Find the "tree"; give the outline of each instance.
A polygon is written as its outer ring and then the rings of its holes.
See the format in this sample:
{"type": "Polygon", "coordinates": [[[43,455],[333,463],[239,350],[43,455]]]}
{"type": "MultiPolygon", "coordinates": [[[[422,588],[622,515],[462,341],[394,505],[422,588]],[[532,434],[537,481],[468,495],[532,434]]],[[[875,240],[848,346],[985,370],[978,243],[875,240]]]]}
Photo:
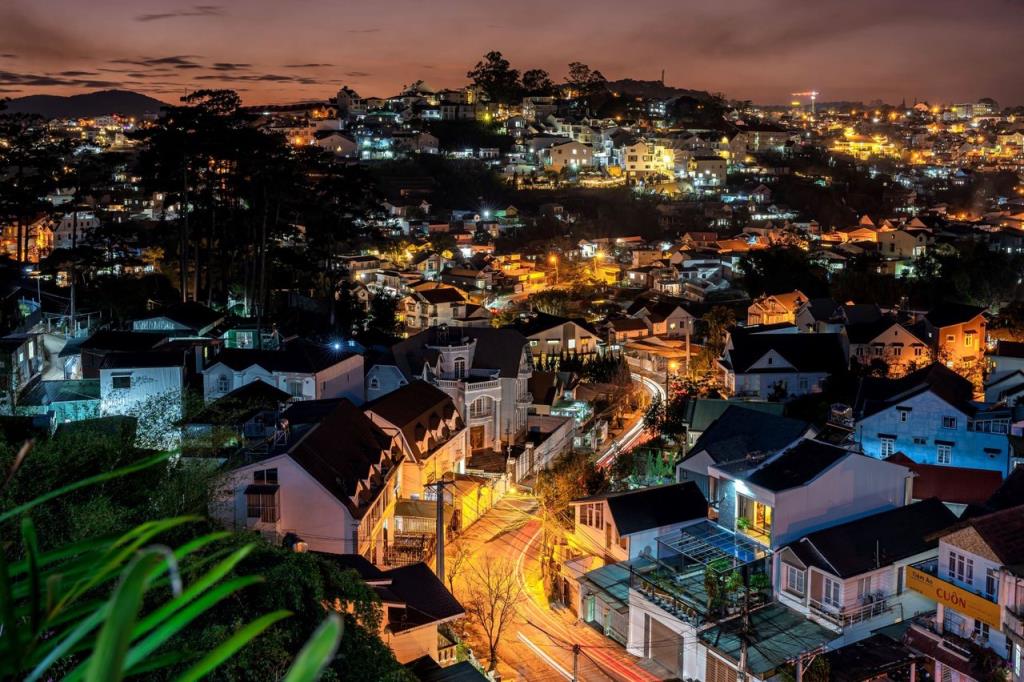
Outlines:
{"type": "Polygon", "coordinates": [[[398,318],[398,306],[399,300],[397,296],[387,292],[381,291],[372,298],[370,302],[369,319],[364,337],[368,342],[388,345],[398,340],[401,325],[398,318]]]}
{"type": "Polygon", "coordinates": [[[482,89],[491,101],[508,104],[517,99],[521,91],[519,83],[519,71],[511,68],[510,64],[499,51],[491,51],[486,54],[467,75],[474,85],[482,89]]]}
{"type": "Polygon", "coordinates": [[[577,62],[573,62],[569,64],[569,72],[565,80],[572,88],[576,92],[578,97],[587,97],[594,94],[604,87],[607,82],[607,80],[601,72],[597,70],[591,70],[589,66],[583,63],[577,62]]]}
{"type": "Polygon", "coordinates": [[[468,619],[482,631],[488,651],[488,670],[495,670],[498,663],[498,649],[505,631],[514,618],[518,604],[523,599],[524,593],[513,562],[507,559],[497,559],[488,555],[470,572],[468,583],[468,598],[464,603],[468,619]]]}
{"type": "Polygon", "coordinates": [[[471,558],[472,552],[461,542],[450,543],[446,546],[452,551],[446,552],[445,561],[445,578],[448,582],[449,590],[453,595],[455,592],[455,577],[462,573],[467,561],[471,558]]]}
{"type": "Polygon", "coordinates": [[[827,276],[820,266],[810,263],[805,252],[797,247],[789,246],[782,246],[752,251],[741,259],[740,266],[742,272],[741,283],[751,297],[788,292],[798,289],[808,296],[817,296],[827,293],[827,276]]]}
{"type": "Polygon", "coordinates": [[[522,87],[526,95],[539,96],[544,96],[551,95],[554,91],[554,84],[551,79],[548,72],[542,69],[532,69],[525,71],[522,75],[522,87]]]}

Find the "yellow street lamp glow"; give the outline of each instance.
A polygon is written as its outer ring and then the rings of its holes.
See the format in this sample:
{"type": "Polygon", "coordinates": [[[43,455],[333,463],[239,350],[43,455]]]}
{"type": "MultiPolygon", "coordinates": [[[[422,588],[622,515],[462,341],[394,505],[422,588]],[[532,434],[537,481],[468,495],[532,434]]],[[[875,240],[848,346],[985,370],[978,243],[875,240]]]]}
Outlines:
{"type": "Polygon", "coordinates": [[[548,262],[553,265],[556,265],[558,262],[558,256],[555,254],[551,254],[548,259],[548,262]]]}

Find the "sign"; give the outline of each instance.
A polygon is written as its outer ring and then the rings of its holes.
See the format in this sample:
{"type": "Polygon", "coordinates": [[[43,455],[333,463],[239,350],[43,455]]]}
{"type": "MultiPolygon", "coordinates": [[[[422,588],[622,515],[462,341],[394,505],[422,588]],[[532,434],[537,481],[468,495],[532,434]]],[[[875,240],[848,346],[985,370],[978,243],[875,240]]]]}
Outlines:
{"type": "Polygon", "coordinates": [[[1001,628],[1001,609],[999,605],[967,590],[909,565],[906,569],[906,586],[931,599],[968,617],[981,621],[996,629],[1001,628]]]}

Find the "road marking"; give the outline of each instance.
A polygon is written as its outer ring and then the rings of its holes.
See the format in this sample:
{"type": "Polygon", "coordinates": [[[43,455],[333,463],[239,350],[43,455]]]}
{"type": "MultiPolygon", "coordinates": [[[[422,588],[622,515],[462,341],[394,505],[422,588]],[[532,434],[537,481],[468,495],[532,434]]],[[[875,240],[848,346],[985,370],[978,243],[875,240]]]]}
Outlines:
{"type": "Polygon", "coordinates": [[[550,667],[568,680],[573,680],[572,674],[563,667],[531,641],[521,632],[519,632],[517,637],[531,649],[535,655],[536,655],[550,667]]]}

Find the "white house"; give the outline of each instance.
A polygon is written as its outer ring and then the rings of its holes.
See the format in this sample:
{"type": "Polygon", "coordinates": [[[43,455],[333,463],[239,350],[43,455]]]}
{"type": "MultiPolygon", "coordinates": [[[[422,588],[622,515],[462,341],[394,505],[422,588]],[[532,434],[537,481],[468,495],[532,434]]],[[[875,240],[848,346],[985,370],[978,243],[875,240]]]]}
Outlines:
{"type": "Polygon", "coordinates": [[[100,226],[100,221],[93,213],[80,211],[68,214],[62,217],[54,231],[54,248],[63,249],[70,249],[75,246],[84,244],[100,226]]]}
{"type": "Polygon", "coordinates": [[[251,349],[224,349],[203,372],[204,399],[208,402],[218,398],[254,380],[262,380],[290,394],[296,400],[308,400],[344,397],[359,405],[364,401],[363,356],[321,345],[302,341],[292,341],[282,350],[266,351],[251,349]]]}
{"type": "Polygon", "coordinates": [[[180,439],[180,432],[174,425],[182,417],[183,397],[186,376],[184,355],[179,352],[153,352],[111,353],[106,356],[99,370],[100,394],[100,412],[102,416],[119,415],[136,417],[139,421],[140,442],[153,447],[173,447],[180,439]]]}
{"type": "Polygon", "coordinates": [[[812,334],[758,333],[736,330],[731,336],[722,357],[718,362],[726,391],[731,396],[765,399],[780,399],[820,392],[824,382],[831,374],[844,371],[847,365],[847,352],[841,334],[812,334]]]}

